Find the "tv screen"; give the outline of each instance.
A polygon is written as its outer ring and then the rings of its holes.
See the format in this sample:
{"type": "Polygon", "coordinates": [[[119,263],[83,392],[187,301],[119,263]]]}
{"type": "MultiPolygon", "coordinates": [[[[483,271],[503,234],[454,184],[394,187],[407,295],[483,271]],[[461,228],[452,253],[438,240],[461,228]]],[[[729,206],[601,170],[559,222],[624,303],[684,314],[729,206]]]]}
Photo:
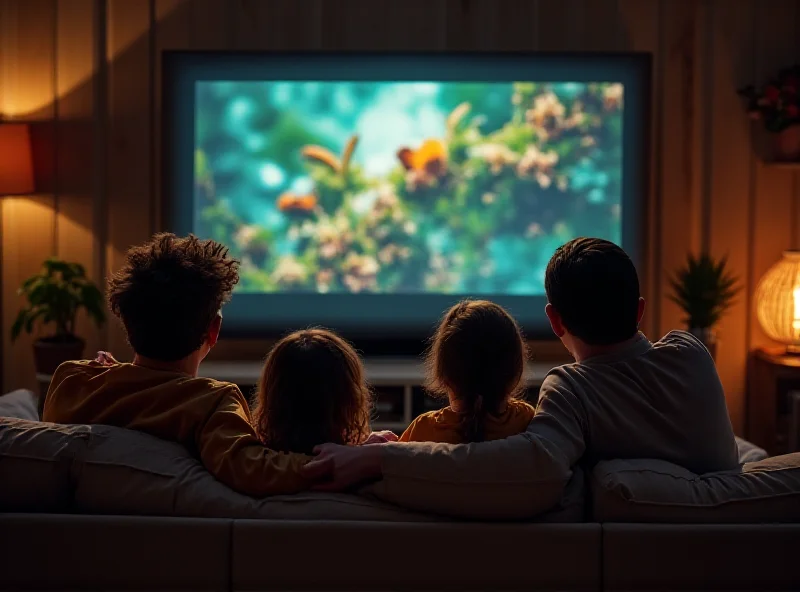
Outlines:
{"type": "Polygon", "coordinates": [[[623,246],[638,263],[646,190],[649,59],[641,55],[524,55],[204,54],[165,53],[164,76],[164,195],[169,229],[224,242],[241,262],[241,280],[224,314],[227,334],[274,334],[311,325],[329,326],[355,338],[423,338],[448,306],[465,297],[492,299],[508,308],[531,337],[546,335],[544,275],[548,260],[559,245],[577,236],[600,236],[623,246]]]}

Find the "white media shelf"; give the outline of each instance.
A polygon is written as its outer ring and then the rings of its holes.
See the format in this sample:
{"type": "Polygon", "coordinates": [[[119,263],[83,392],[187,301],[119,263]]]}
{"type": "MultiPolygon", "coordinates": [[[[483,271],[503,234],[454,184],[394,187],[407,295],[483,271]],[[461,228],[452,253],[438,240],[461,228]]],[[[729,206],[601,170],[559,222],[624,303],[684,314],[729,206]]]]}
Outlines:
{"type": "MultiPolygon", "coordinates": [[[[397,433],[403,431],[416,416],[428,409],[437,407],[436,402],[424,394],[425,371],[422,361],[417,358],[376,358],[365,358],[364,363],[367,380],[375,391],[376,396],[377,418],[372,427],[373,430],[392,430],[397,433]]],[[[233,383],[239,385],[246,396],[250,395],[260,376],[263,365],[262,361],[206,361],[201,364],[199,371],[200,376],[233,383]]],[[[555,362],[528,363],[525,379],[526,386],[529,390],[537,390],[546,374],[558,363],[555,362]]]]}

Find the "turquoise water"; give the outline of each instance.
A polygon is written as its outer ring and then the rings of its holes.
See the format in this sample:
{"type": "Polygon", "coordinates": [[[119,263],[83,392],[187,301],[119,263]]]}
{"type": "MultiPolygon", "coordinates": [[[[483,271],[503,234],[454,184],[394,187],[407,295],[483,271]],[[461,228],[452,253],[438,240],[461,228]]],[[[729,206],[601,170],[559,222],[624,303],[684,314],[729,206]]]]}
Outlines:
{"type": "Polygon", "coordinates": [[[197,84],[195,188],[197,233],[226,242],[242,261],[241,292],[344,292],[496,294],[542,294],[544,268],[555,247],[580,234],[620,240],[623,90],[620,84],[547,83],[325,82],[214,82],[197,84]]]}

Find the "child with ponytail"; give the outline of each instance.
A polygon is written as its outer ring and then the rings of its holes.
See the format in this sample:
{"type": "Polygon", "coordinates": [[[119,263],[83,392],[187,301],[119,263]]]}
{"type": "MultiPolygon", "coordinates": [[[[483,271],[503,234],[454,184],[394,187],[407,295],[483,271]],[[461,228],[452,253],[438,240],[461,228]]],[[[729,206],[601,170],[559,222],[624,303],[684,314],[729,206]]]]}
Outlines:
{"type": "Polygon", "coordinates": [[[400,438],[401,442],[436,442],[456,444],[502,439],[525,431],[534,414],[534,407],[517,398],[521,390],[527,354],[526,345],[517,324],[510,314],[497,304],[487,301],[473,301],[467,300],[456,305],[447,312],[434,335],[427,357],[428,387],[432,394],[448,398],[449,405],[439,410],[426,413],[414,420],[400,438]]]}

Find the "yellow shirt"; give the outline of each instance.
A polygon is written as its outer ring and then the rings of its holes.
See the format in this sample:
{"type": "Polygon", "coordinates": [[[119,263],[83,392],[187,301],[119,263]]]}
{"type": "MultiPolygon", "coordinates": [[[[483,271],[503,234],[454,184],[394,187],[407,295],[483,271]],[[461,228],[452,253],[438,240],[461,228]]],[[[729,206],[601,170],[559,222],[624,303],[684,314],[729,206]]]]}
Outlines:
{"type": "Polygon", "coordinates": [[[237,385],[205,378],[198,378],[178,373],[154,370],[126,363],[104,366],[93,361],[64,362],[55,372],[45,400],[43,420],[56,423],[109,425],[141,431],[162,439],[180,443],[200,459],[208,471],[220,481],[238,492],[255,497],[294,493],[307,489],[310,483],[300,475],[300,469],[309,459],[306,455],[279,453],[265,448],[256,436],[247,403],[237,385]]]}
{"type": "MultiPolygon", "coordinates": [[[[459,444],[464,443],[461,433],[461,416],[449,406],[442,409],[426,413],[419,416],[412,422],[399,439],[400,442],[429,442],[459,444]]],[[[505,410],[499,415],[487,415],[485,427],[485,441],[503,439],[524,432],[528,426],[535,413],[535,408],[526,402],[519,400],[510,400],[505,410]]]]}

